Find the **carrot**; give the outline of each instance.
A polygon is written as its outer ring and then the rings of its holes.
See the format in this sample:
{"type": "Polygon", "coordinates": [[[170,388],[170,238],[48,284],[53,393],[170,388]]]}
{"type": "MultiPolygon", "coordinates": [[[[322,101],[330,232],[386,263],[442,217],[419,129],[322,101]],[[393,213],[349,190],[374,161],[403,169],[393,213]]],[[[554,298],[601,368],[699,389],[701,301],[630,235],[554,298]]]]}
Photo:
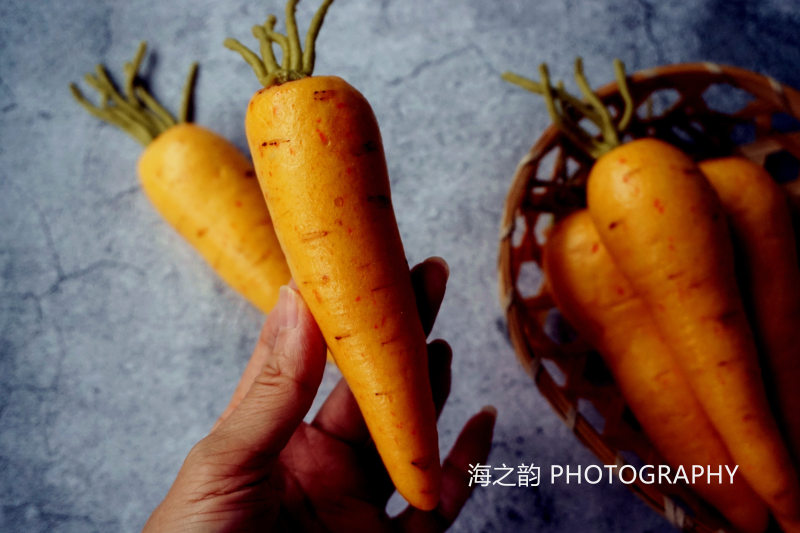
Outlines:
{"type": "Polygon", "coordinates": [[[800,524],[800,489],[795,471],[768,405],[757,360],[757,352],[736,282],[732,248],[724,214],[714,191],[691,160],[678,150],[658,140],[642,139],[621,146],[601,157],[592,168],[587,186],[589,210],[601,237],[620,269],[651,310],[659,330],[676,355],[695,393],[739,465],[742,473],[780,519],[800,524]]]}
{"type": "Polygon", "coordinates": [[[658,331],[673,353],[691,388],[748,482],[787,531],[800,531],[800,482],[767,400],[758,363],[756,348],[736,281],[732,245],[724,213],[715,192],[693,161],[677,148],[650,137],[621,144],[621,136],[634,110],[621,62],[614,64],[624,108],[616,124],[598,96],[590,90],[580,59],[575,64],[576,80],[586,100],[564,97],[563,87],[552,88],[546,66],[540,66],[542,84],[528,80],[521,84],[544,95],[551,118],[570,140],[596,159],[587,180],[587,206],[602,241],[621,272],[651,312],[658,331]],[[595,122],[601,132],[598,138],[580,127],[576,114],[595,122]]]}
{"type": "Polygon", "coordinates": [[[725,217],[715,192],[691,160],[676,148],[654,139],[640,139],[615,148],[597,160],[590,173],[587,188],[589,210],[601,237],[619,268],[647,304],[664,339],[671,346],[693,389],[747,479],[783,524],[795,524],[800,532],[800,488],[794,468],[769,407],[761,378],[756,349],[735,278],[733,252],[725,217]]]}
{"type": "Polygon", "coordinates": [[[312,20],[302,55],[294,14],[296,1],[290,0],[286,8],[287,37],[274,32],[275,16],[252,31],[261,42],[262,59],[231,38],[225,44],[244,55],[265,87],[255,94],[248,105],[245,122],[248,141],[258,177],[294,280],[318,323],[334,359],[355,396],[375,444],[398,491],[416,508],[431,509],[437,505],[441,477],[434,407],[427,373],[426,341],[416,308],[404,251],[393,210],[387,170],[378,124],[366,99],[343,79],[331,76],[313,77],[314,40],[331,0],[325,0],[312,20]],[[273,41],[283,48],[283,66],[278,66],[272,52],[273,41]]]}
{"type": "MultiPolygon", "coordinates": [[[[544,251],[544,270],[549,288],[560,311],[581,336],[601,353],[628,405],[656,449],[674,469],[681,465],[688,471],[692,465],[707,465],[725,473],[723,466],[733,467],[733,461],[719,436],[693,394],[670,349],[663,341],[646,306],[619,271],[602,243],[588,212],[584,209],[574,213],[557,223],[548,236],[544,251]]],[[[700,483],[692,485],[700,495],[713,505],[739,530],[747,532],[762,532],[766,527],[768,514],[765,506],[743,478],[737,477],[733,483],[700,483]]]]}
{"type": "Polygon", "coordinates": [[[119,91],[101,64],[95,75],[87,74],[86,81],[102,95],[103,103],[97,106],[88,101],[74,84],[70,86],[73,95],[90,113],[127,131],[146,146],[138,162],[138,171],[143,189],[157,210],[205,259],[221,278],[263,312],[269,312],[277,300],[279,287],[289,281],[290,275],[278,242],[251,163],[234,145],[213,132],[188,122],[188,106],[196,65],[191,70],[179,116],[175,118],[143,88],[136,75],[147,46],[142,42],[133,61],[125,65],[126,77],[123,93],[119,91]]]}
{"type": "Polygon", "coordinates": [[[747,298],[754,310],[755,333],[763,352],[767,375],[768,391],[773,392],[773,404],[777,409],[796,464],[800,466],[800,419],[796,416],[800,411],[800,395],[796,389],[800,380],[800,273],[791,213],[786,193],[760,165],[740,157],[728,157],[700,162],[699,167],[716,191],[727,214],[745,263],[747,298]]]}

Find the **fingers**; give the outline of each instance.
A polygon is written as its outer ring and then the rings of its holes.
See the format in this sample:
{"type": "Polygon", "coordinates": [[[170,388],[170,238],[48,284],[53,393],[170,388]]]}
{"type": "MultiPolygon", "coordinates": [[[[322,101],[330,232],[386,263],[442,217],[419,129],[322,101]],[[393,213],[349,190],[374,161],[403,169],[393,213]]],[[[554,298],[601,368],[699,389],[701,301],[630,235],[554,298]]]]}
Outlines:
{"type": "Polygon", "coordinates": [[[470,478],[468,472],[470,464],[485,463],[489,454],[496,415],[496,410],[492,407],[485,407],[468,421],[462,430],[453,447],[443,464],[441,493],[439,505],[433,511],[424,511],[411,507],[407,509],[396,518],[399,531],[426,533],[446,531],[456,518],[472,492],[469,482],[470,478]]]}
{"type": "Polygon", "coordinates": [[[411,278],[421,322],[426,335],[431,331],[445,293],[446,284],[449,276],[449,268],[445,260],[439,257],[431,257],[411,269],[411,278]]]}
{"type": "MultiPolygon", "coordinates": [[[[264,366],[274,346],[279,332],[282,327],[295,319],[287,314],[295,312],[286,305],[285,288],[281,288],[279,300],[275,307],[269,314],[263,326],[253,352],[228,405],[213,427],[212,431],[230,414],[241,401],[249,390],[256,377],[264,366]]],[[[288,289],[297,289],[292,279],[288,289]]]]}
{"type": "Polygon", "coordinates": [[[488,459],[497,412],[494,407],[486,407],[468,421],[443,464],[442,481],[442,489],[438,511],[450,524],[454,521],[473,490],[469,483],[470,477],[469,472],[469,464],[485,463],[488,459]]]}
{"type": "Polygon", "coordinates": [[[440,414],[449,395],[451,384],[451,375],[452,349],[446,341],[438,339],[431,342],[428,347],[429,365],[429,373],[432,391],[433,399],[436,411],[437,419],[440,414]]]}
{"type": "Polygon", "coordinates": [[[321,407],[311,424],[314,427],[341,441],[358,446],[365,444],[369,436],[367,428],[356,401],[345,380],[341,378],[321,407]]]}
{"type": "MultiPolygon", "coordinates": [[[[278,455],[310,407],[322,378],[325,362],[325,344],[317,325],[299,293],[288,287],[282,287],[278,304],[267,320],[257,346],[228,409],[209,437],[235,442],[235,447],[245,453],[254,453],[264,456],[278,455]]],[[[237,461],[229,456],[228,461],[237,461]]]]}

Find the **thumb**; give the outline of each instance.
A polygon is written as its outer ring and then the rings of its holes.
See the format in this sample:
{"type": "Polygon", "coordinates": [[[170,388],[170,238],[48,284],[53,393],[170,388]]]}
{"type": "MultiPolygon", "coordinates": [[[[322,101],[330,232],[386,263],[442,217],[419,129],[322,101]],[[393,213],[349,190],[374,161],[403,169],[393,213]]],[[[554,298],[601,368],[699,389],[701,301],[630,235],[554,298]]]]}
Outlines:
{"type": "Polygon", "coordinates": [[[283,448],[311,406],[322,378],[326,359],[325,355],[326,349],[324,340],[316,323],[300,294],[292,288],[284,286],[280,290],[279,302],[270,314],[264,329],[272,333],[261,340],[267,345],[259,347],[265,351],[263,363],[239,403],[212,433],[221,439],[232,442],[237,449],[258,454],[262,458],[277,455],[283,448]]]}

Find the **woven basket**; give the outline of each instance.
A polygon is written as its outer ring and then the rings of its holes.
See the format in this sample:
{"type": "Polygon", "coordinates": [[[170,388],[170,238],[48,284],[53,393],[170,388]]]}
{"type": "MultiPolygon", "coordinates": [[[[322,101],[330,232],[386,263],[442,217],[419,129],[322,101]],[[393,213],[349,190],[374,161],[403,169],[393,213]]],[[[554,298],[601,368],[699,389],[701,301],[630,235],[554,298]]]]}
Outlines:
{"type": "MultiPolygon", "coordinates": [[[[520,162],[507,197],[500,236],[499,265],[500,298],[507,317],[509,334],[519,359],[537,387],[577,438],[605,464],[634,465],[663,463],[636,422],[599,355],[575,334],[558,313],[542,276],[541,256],[549,225],[577,209],[585,207],[585,183],[592,161],[551,125],[520,162]]],[[[653,136],[671,142],[697,159],[736,153],[752,159],[781,177],[788,190],[797,192],[800,143],[800,93],[768,77],[737,68],[704,63],[663,66],[628,76],[636,112],[625,139],[653,136]]],[[[647,484],[637,481],[628,487],[679,529],[696,532],[733,531],[725,521],[687,487],[647,484]]],[[[597,90],[599,97],[617,114],[622,104],[615,82],[597,90]]]]}

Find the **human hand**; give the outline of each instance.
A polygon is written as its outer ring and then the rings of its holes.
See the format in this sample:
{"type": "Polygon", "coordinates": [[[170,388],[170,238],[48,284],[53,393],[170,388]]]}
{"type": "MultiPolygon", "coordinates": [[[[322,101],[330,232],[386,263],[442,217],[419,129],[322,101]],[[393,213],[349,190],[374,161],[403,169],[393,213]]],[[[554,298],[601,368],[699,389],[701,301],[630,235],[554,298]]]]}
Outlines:
{"type": "MultiPolygon", "coordinates": [[[[293,288],[283,287],[277,307],[269,314],[252,356],[226,409],[209,434],[191,449],[171,489],[145,525],[144,531],[214,531],[433,532],[445,531],[455,519],[471,493],[467,465],[487,460],[496,413],[490,407],[473,416],[465,425],[443,464],[440,504],[430,512],[410,507],[394,518],[386,513],[386,503],[395,490],[372,442],[353,395],[343,379],[334,388],[310,424],[303,421],[320,384],[325,364],[326,344],[301,296],[293,288]]],[[[428,259],[411,270],[418,309],[426,334],[430,332],[445,292],[448,269],[443,259],[428,259]]],[[[451,350],[447,343],[438,339],[428,345],[429,371],[437,414],[441,411],[450,389],[451,350]]]]}

